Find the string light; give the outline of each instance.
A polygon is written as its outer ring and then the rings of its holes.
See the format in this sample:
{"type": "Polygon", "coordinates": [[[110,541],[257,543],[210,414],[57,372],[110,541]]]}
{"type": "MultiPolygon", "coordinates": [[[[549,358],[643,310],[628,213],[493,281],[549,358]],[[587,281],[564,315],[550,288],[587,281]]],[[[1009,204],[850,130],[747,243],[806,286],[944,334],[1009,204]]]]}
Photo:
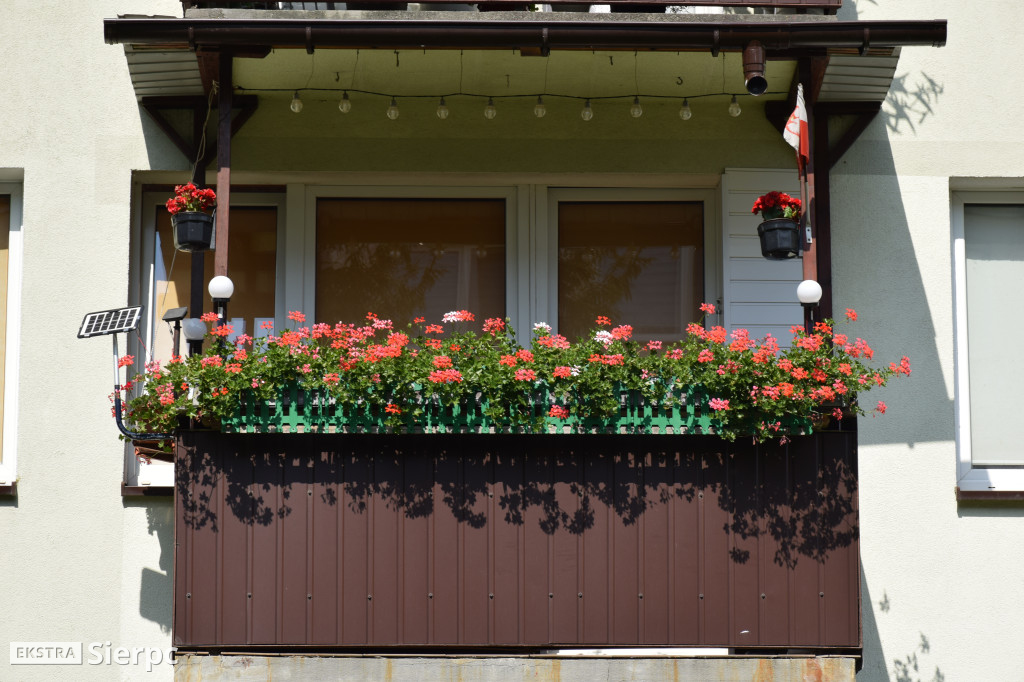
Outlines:
{"type": "MultiPolygon", "coordinates": [[[[581,100],[585,103],[579,115],[585,120],[592,120],[594,113],[592,99],[622,102],[631,96],[623,94],[598,96],[594,98],[576,95],[554,93],[503,95],[498,97],[481,94],[459,91],[444,95],[419,94],[402,96],[408,98],[438,98],[437,116],[442,119],[451,115],[445,99],[449,96],[464,98],[487,99],[483,114],[489,120],[497,117],[496,100],[520,100],[535,97],[533,111],[535,118],[543,118],[548,113],[545,98],[552,97],[569,100],[581,100]]],[[[693,95],[695,99],[726,96],[730,98],[727,110],[731,117],[741,116],[742,109],[737,96],[724,92],[707,92],[693,95]]],[[[392,120],[399,118],[397,95],[383,92],[357,89],[351,91],[366,95],[387,98],[391,104],[386,111],[392,120]]],[[[337,90],[326,88],[313,88],[305,87],[300,90],[293,90],[289,108],[296,113],[300,113],[304,107],[301,90],[333,92],[336,96],[337,90]]],[[[337,101],[339,112],[348,113],[353,109],[350,93],[346,88],[337,101]]],[[[629,107],[630,117],[637,118],[643,117],[643,108],[639,94],[634,94],[629,107]]],[[[683,120],[690,120],[693,114],[689,101],[689,97],[685,97],[677,114],[683,120]]],[[[261,93],[288,92],[286,88],[254,88],[236,87],[236,91],[261,93]]],[[[645,98],[654,100],[665,99],[677,99],[679,95],[645,94],[645,98]]],[[[786,91],[764,93],[768,95],[787,95],[786,91]]]]}
{"type": "Polygon", "coordinates": [[[543,96],[537,96],[537,102],[534,107],[533,111],[534,115],[538,118],[543,118],[546,114],[546,107],[543,101],[543,96]]]}
{"type": "Polygon", "coordinates": [[[643,114],[643,109],[640,103],[638,96],[634,97],[632,106],[630,108],[630,115],[634,118],[640,118],[643,114]]]}
{"type": "Polygon", "coordinates": [[[679,111],[679,116],[682,120],[686,121],[691,119],[693,114],[688,102],[688,99],[684,99],[683,103],[679,111]]]}
{"type": "Polygon", "coordinates": [[[590,121],[593,117],[593,111],[591,107],[590,99],[586,99],[584,106],[581,112],[581,118],[585,121],[590,121]]]}

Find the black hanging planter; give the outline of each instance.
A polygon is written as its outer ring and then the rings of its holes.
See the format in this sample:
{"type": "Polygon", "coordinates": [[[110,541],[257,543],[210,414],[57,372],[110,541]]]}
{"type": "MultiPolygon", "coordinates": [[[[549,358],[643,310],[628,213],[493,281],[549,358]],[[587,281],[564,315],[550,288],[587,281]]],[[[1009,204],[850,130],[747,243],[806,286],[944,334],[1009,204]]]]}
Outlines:
{"type": "Polygon", "coordinates": [[[800,249],[799,228],[797,222],[787,218],[777,218],[764,221],[758,227],[758,233],[760,240],[762,255],[766,258],[772,260],[784,260],[798,257],[800,249]]]}
{"type": "Polygon", "coordinates": [[[200,212],[189,212],[183,211],[171,216],[175,248],[180,251],[191,252],[209,250],[213,239],[214,218],[212,215],[200,212]]]}

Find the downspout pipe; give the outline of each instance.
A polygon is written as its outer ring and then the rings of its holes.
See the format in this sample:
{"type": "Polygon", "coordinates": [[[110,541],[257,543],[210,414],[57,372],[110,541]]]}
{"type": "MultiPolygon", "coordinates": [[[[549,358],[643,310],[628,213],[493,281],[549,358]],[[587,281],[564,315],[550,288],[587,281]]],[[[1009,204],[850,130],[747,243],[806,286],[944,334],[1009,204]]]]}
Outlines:
{"type": "Polygon", "coordinates": [[[947,24],[946,20],[825,22],[795,21],[764,22],[622,21],[509,20],[305,19],[117,18],[104,20],[104,38],[108,44],[152,44],[244,49],[256,47],[293,48],[439,49],[444,48],[481,49],[507,49],[540,48],[561,50],[618,49],[742,51],[751,41],[758,40],[772,56],[788,56],[795,53],[831,49],[855,49],[864,54],[868,49],[918,45],[940,47],[946,43],[947,24]]]}

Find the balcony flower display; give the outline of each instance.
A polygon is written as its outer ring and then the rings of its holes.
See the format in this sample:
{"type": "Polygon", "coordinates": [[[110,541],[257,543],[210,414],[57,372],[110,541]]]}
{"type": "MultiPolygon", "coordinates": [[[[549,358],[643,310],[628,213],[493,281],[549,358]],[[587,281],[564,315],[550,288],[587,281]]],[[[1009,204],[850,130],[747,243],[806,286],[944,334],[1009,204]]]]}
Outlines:
{"type": "Polygon", "coordinates": [[[175,248],[182,251],[198,251],[210,249],[213,237],[213,216],[208,213],[216,206],[216,195],[213,189],[200,189],[192,182],[176,186],[174,196],[167,200],[165,206],[170,214],[173,227],[175,248]]]}
{"type": "Polygon", "coordinates": [[[759,197],[753,204],[752,213],[761,213],[762,220],[757,229],[760,240],[762,255],[769,260],[784,260],[798,256],[801,248],[798,224],[800,220],[802,208],[801,200],[781,192],[773,191],[759,197]]]}
{"type": "Polygon", "coordinates": [[[801,200],[781,192],[773,191],[759,197],[753,205],[752,210],[754,214],[760,213],[763,221],[782,218],[794,221],[799,221],[802,208],[801,200]]]}
{"type": "MultiPolygon", "coordinates": [[[[836,418],[865,412],[858,398],[893,377],[911,374],[908,358],[877,368],[869,364],[875,353],[864,340],[839,331],[830,319],[817,323],[810,334],[794,326],[792,345],[783,349],[772,336],[756,341],[744,330],[690,323],[686,338],[675,342],[634,341],[632,328],[601,316],[589,336],[572,342],[541,322],[534,325],[529,347],[520,347],[507,320],[489,318],[479,323],[469,311],[453,311],[437,323],[419,318],[401,328],[371,313],[361,323],[307,324],[301,312],[289,313],[290,327],[258,340],[242,334],[230,345],[224,338],[233,333],[230,326],[215,327],[204,352],[187,358],[175,357],[165,367],[153,363],[131,382],[138,394],[126,401],[126,418],[144,431],[171,432],[184,416],[216,427],[236,415],[246,401],[276,400],[291,385],[327,397],[337,409],[373,410],[387,427],[414,425],[431,403],[451,406],[476,401],[491,422],[520,431],[541,432],[554,421],[614,419],[622,407],[619,396],[626,389],[666,410],[697,394],[714,433],[729,440],[748,434],[759,440],[786,436],[786,423],[832,414],[836,418]],[[537,411],[537,394],[544,394],[543,411],[537,411]]],[[[847,323],[857,319],[853,310],[847,310],[847,323]]],[[[705,303],[701,308],[711,315],[715,307],[705,303]]],[[[873,411],[886,411],[881,401],[873,411]]]]}

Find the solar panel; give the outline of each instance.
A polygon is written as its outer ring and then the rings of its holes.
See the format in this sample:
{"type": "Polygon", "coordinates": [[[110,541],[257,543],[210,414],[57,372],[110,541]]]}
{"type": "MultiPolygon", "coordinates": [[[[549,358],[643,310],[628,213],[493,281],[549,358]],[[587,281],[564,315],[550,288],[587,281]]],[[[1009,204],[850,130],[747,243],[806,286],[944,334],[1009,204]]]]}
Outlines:
{"type": "Polygon", "coordinates": [[[90,313],[85,316],[77,338],[86,338],[94,336],[112,334],[131,331],[137,327],[141,316],[141,306],[131,307],[90,313]]]}

